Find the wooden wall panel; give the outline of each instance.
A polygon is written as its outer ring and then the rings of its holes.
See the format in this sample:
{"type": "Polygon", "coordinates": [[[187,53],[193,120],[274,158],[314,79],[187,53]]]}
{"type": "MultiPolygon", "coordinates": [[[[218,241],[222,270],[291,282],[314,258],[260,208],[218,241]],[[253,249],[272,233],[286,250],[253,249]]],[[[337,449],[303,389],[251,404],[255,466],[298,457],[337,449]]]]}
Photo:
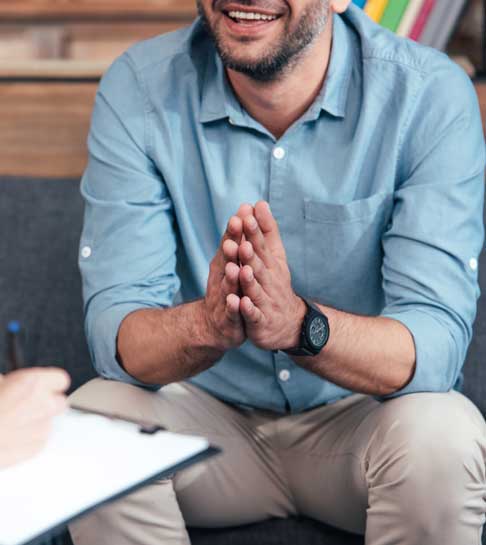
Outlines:
{"type": "Polygon", "coordinates": [[[86,141],[97,84],[43,83],[2,83],[0,87],[0,174],[5,175],[39,177],[78,177],[84,169],[86,162],[86,141]]]}

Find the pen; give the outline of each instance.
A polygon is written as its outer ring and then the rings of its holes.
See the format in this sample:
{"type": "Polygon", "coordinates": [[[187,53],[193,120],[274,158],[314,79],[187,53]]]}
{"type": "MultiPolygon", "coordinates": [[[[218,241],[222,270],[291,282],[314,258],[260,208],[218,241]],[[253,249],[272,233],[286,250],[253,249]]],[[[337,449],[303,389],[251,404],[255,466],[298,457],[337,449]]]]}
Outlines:
{"type": "Polygon", "coordinates": [[[152,435],[160,431],[166,431],[166,428],[156,423],[134,419],[116,414],[103,411],[99,411],[95,409],[89,409],[70,403],[70,409],[86,414],[90,415],[89,414],[93,415],[102,416],[112,420],[116,420],[133,424],[138,425],[140,433],[152,435]]]}
{"type": "Polygon", "coordinates": [[[17,321],[10,321],[7,326],[7,367],[6,372],[8,372],[20,369],[24,364],[24,360],[20,340],[21,324],[17,321]]]}

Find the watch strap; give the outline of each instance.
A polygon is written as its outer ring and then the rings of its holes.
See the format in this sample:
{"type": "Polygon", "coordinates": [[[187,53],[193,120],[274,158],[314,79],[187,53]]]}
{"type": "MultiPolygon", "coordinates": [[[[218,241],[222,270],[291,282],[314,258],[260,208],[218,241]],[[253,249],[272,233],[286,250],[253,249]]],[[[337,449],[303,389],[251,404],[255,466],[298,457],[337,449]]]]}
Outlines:
{"type": "Polygon", "coordinates": [[[302,297],[307,307],[307,311],[302,324],[299,341],[299,345],[295,348],[284,350],[285,353],[295,356],[314,356],[318,354],[326,344],[330,334],[328,334],[325,344],[317,350],[310,345],[307,340],[307,323],[318,315],[325,320],[329,332],[329,323],[327,317],[321,312],[317,306],[306,298],[302,297]]]}

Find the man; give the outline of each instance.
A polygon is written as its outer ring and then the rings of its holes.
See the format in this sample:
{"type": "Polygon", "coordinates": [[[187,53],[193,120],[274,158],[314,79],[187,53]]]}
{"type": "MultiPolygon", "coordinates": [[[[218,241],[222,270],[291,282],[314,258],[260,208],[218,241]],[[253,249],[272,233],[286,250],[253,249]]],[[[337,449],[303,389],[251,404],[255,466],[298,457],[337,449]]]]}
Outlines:
{"type": "Polygon", "coordinates": [[[377,26],[347,0],[199,0],[200,19],[190,28],[139,44],[118,59],[100,83],[89,141],[90,161],[81,186],[87,204],[80,259],[86,305],[86,330],[95,365],[105,380],[94,380],[75,394],[76,401],[90,407],[155,418],[174,431],[202,434],[224,449],[221,456],[97,511],[71,527],[75,544],[189,544],[185,526],[230,526],[299,513],[366,536],[367,545],[479,544],[486,509],[485,492],[486,427],[478,410],[457,391],[478,297],[477,260],[482,244],[484,144],[475,91],[465,74],[442,54],[396,37],[377,26]],[[183,303],[173,306],[179,288],[183,303]]]}
{"type": "Polygon", "coordinates": [[[63,370],[55,368],[38,368],[34,369],[24,369],[0,376],[0,469],[28,459],[40,451],[47,441],[54,416],[61,413],[67,406],[66,398],[64,394],[70,383],[69,375],[63,370]]]}

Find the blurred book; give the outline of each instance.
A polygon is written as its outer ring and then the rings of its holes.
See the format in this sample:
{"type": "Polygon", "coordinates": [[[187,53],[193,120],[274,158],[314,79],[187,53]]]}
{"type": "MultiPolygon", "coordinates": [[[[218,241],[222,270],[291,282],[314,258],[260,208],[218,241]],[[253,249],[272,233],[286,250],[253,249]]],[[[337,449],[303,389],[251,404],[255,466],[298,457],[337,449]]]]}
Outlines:
{"type": "Polygon", "coordinates": [[[352,0],[356,5],[360,7],[376,22],[400,36],[409,38],[431,47],[441,50],[445,49],[456,27],[468,0],[352,0]]]}
{"type": "Polygon", "coordinates": [[[430,16],[429,20],[420,39],[421,43],[442,50],[444,50],[448,43],[463,11],[466,4],[466,0],[438,0],[436,5],[430,16]]]}
{"type": "Polygon", "coordinates": [[[433,9],[436,3],[436,0],[424,0],[421,7],[419,12],[408,37],[413,40],[419,41],[422,34],[427,23],[428,22],[433,9]]]}
{"type": "Polygon", "coordinates": [[[425,0],[410,0],[397,29],[397,35],[404,37],[410,37],[413,28],[420,14],[424,4],[425,0]]]}
{"type": "Polygon", "coordinates": [[[393,1],[389,1],[381,20],[380,24],[393,32],[396,32],[404,14],[409,4],[410,0],[395,0],[393,1]]]}
{"type": "Polygon", "coordinates": [[[365,5],[364,9],[368,16],[376,22],[380,22],[386,7],[390,0],[368,0],[365,5]]]}

